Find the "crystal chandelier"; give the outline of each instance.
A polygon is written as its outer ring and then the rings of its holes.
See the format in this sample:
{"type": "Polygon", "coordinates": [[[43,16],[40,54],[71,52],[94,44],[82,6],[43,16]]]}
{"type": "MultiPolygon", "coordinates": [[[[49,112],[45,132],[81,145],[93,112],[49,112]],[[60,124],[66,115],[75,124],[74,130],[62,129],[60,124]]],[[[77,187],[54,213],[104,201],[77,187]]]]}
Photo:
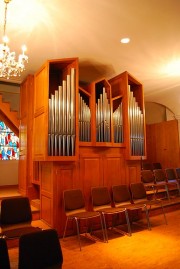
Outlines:
{"type": "Polygon", "coordinates": [[[24,45],[22,48],[22,54],[19,55],[18,60],[17,62],[16,60],[16,56],[15,52],[11,52],[9,47],[8,46],[8,38],[6,35],[6,31],[7,11],[7,7],[8,3],[12,0],[4,0],[5,6],[4,20],[4,24],[3,41],[1,45],[0,43],[0,77],[4,77],[8,79],[11,77],[20,76],[21,72],[23,72],[25,69],[25,63],[28,62],[28,57],[29,56],[25,55],[26,48],[24,45]]]}

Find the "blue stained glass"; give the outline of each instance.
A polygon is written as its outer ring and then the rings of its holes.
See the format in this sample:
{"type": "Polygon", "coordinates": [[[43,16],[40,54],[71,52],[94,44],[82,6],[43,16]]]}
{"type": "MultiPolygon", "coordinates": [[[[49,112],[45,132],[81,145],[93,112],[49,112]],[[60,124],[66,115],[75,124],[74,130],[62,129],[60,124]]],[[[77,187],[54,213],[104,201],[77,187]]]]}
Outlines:
{"type": "Polygon", "coordinates": [[[11,130],[8,126],[6,126],[4,122],[0,121],[0,160],[18,160],[19,158],[19,139],[11,130]]]}

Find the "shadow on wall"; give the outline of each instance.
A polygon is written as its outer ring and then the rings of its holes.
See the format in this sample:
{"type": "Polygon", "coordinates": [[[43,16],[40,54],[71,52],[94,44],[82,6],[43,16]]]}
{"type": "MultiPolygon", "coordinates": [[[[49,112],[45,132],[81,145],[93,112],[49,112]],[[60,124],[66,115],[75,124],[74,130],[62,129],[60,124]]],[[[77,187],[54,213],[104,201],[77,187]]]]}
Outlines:
{"type": "Polygon", "coordinates": [[[146,102],[145,105],[145,114],[146,124],[150,124],[159,123],[165,121],[173,120],[175,119],[175,115],[174,114],[170,109],[165,106],[164,105],[153,102],[146,102]]]}

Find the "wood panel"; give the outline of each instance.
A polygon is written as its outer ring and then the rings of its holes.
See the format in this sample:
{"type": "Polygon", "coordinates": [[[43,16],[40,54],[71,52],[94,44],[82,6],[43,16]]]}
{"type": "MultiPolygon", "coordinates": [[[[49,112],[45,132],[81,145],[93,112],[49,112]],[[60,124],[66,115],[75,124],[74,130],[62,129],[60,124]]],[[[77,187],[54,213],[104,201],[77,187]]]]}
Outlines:
{"type": "Polygon", "coordinates": [[[146,137],[147,135],[147,161],[150,162],[159,162],[161,163],[163,168],[172,167],[178,167],[180,164],[179,145],[179,141],[178,124],[177,120],[170,120],[172,121],[168,121],[149,125],[146,126],[147,132],[146,137]]]}
{"type": "MultiPolygon", "coordinates": [[[[66,164],[64,165],[55,163],[54,165],[54,169],[55,173],[54,172],[55,177],[54,188],[54,194],[53,199],[54,197],[54,203],[53,208],[55,209],[54,212],[54,226],[59,232],[62,236],[64,228],[66,219],[64,210],[63,199],[63,191],[69,189],[77,188],[81,188],[82,190],[82,186],[79,182],[79,177],[77,177],[76,170],[76,164],[66,164]]],[[[74,231],[74,227],[71,225],[68,226],[69,233],[74,233],[71,231],[74,231]]]]}
{"type": "Polygon", "coordinates": [[[117,185],[122,184],[126,182],[125,167],[124,163],[124,159],[122,155],[113,155],[115,156],[111,155],[113,154],[109,155],[108,154],[103,156],[103,171],[104,185],[109,187],[110,190],[112,186],[113,185],[117,185]]]}
{"type": "Polygon", "coordinates": [[[48,70],[47,65],[44,64],[40,70],[35,74],[35,86],[34,103],[34,113],[37,114],[44,112],[48,107],[48,70]]]}
{"type": "Polygon", "coordinates": [[[44,162],[42,162],[40,166],[40,172],[41,190],[40,198],[41,202],[41,213],[40,211],[41,218],[51,226],[53,226],[54,225],[53,220],[53,167],[52,163],[44,162]]]}
{"type": "Polygon", "coordinates": [[[44,160],[46,155],[47,147],[43,146],[45,145],[45,141],[47,136],[44,131],[45,127],[47,124],[47,117],[45,113],[43,113],[38,116],[34,118],[34,129],[37,131],[35,132],[33,137],[34,141],[33,150],[33,159],[36,160],[44,160]]]}

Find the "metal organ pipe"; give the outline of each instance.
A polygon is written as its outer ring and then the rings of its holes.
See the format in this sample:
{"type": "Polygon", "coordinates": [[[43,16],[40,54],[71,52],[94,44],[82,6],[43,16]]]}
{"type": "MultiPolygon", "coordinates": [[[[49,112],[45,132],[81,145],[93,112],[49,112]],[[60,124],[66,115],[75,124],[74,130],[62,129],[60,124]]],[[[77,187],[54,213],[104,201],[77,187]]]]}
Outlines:
{"type": "Polygon", "coordinates": [[[118,107],[113,113],[113,117],[114,133],[114,142],[117,143],[123,143],[123,125],[122,108],[122,103],[120,103],[118,107]]]}
{"type": "Polygon", "coordinates": [[[49,119],[48,125],[49,123],[48,130],[48,154],[51,156],[74,156],[75,152],[75,69],[71,67],[70,73],[58,88],[55,92],[55,94],[51,94],[51,98],[49,100],[49,119]]]}
{"type": "Polygon", "coordinates": [[[90,140],[90,133],[91,115],[90,109],[89,107],[83,99],[83,98],[79,92],[79,139],[80,141],[89,142],[90,140]]]}
{"type": "Polygon", "coordinates": [[[130,135],[131,155],[134,156],[143,156],[144,154],[144,117],[142,112],[137,102],[135,96],[134,98],[133,93],[130,89],[130,85],[129,88],[129,101],[128,112],[130,128],[130,135]]]}
{"type": "Polygon", "coordinates": [[[99,142],[110,142],[110,119],[111,115],[110,106],[105,89],[105,87],[103,87],[103,92],[101,95],[100,93],[100,97],[97,101],[96,106],[96,141],[99,142]]]}

